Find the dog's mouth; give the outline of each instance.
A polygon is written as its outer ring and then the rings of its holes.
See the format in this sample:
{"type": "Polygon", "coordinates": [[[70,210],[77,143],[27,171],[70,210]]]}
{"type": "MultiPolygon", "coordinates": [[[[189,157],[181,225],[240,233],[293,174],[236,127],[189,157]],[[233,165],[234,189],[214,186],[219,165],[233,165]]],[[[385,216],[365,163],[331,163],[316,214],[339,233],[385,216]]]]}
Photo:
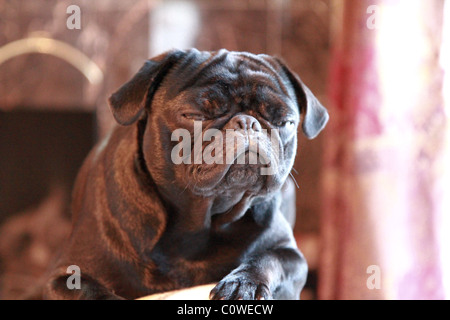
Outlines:
{"type": "Polygon", "coordinates": [[[261,175],[261,169],[267,167],[268,164],[264,162],[266,158],[263,158],[258,152],[247,150],[239,155],[236,162],[230,166],[224,176],[222,181],[231,186],[239,186],[254,185],[263,180],[264,175],[261,175]]]}
{"type": "MultiPolygon", "coordinates": [[[[265,139],[250,139],[244,136],[240,136],[238,140],[241,144],[234,145],[231,147],[224,147],[221,154],[212,154],[218,157],[223,156],[224,161],[217,163],[213,162],[197,164],[192,164],[189,168],[189,173],[187,177],[192,180],[191,185],[192,192],[204,195],[218,189],[225,190],[229,190],[234,188],[250,190],[259,190],[263,188],[270,176],[277,174],[277,168],[280,162],[279,156],[279,152],[274,151],[270,143],[265,139]],[[230,151],[233,157],[229,157],[230,151]]],[[[215,142],[208,144],[211,146],[215,142]]],[[[204,149],[208,146],[207,144],[204,149]]]]}

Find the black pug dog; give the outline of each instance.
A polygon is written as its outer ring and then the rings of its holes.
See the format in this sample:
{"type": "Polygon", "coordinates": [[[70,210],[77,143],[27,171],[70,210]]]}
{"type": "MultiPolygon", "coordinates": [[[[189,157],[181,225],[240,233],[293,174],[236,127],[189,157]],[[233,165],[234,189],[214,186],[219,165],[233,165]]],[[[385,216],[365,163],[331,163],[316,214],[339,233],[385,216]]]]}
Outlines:
{"type": "Polygon", "coordinates": [[[301,121],[304,134],[312,139],[327,125],[328,112],[300,80],[283,62],[271,56],[221,50],[217,52],[202,52],[192,49],[187,51],[173,50],[147,61],[135,76],[110,97],[109,104],[119,125],[91,151],[80,171],[74,187],[72,208],[73,224],[71,235],[60,254],[44,289],[44,299],[132,299],[155,293],[210,283],[218,283],[209,295],[213,299],[298,299],[306,280],[307,264],[297,246],[288,220],[294,215],[287,177],[293,166],[297,145],[296,130],[301,121]],[[78,266],[81,273],[81,288],[68,288],[70,274],[67,267],[72,265],[78,266]],[[211,157],[226,156],[235,161],[196,161],[199,152],[204,154],[209,149],[211,157]],[[194,152],[178,148],[182,135],[174,135],[178,128],[190,134],[186,143],[194,152]],[[208,130],[214,129],[214,135],[199,141],[193,131],[198,130],[206,136],[208,130]],[[237,144],[229,146],[229,138],[221,139],[218,133],[229,133],[237,144]],[[252,162],[250,158],[256,155],[258,159],[252,162]]]}

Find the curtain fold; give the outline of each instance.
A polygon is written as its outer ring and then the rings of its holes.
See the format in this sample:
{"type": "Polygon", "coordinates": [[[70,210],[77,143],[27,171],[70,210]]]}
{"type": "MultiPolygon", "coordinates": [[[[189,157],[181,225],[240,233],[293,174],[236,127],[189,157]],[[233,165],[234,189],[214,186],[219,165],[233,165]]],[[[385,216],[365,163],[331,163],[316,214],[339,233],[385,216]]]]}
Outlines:
{"type": "Polygon", "coordinates": [[[444,0],[385,0],[371,1],[348,0],[333,2],[333,31],[330,82],[330,124],[326,131],[323,180],[324,204],[321,223],[322,249],[319,277],[319,299],[440,299],[445,297],[443,284],[442,225],[446,213],[445,197],[450,195],[446,169],[447,163],[449,120],[443,97],[444,74],[439,58],[441,52],[444,0]]]}

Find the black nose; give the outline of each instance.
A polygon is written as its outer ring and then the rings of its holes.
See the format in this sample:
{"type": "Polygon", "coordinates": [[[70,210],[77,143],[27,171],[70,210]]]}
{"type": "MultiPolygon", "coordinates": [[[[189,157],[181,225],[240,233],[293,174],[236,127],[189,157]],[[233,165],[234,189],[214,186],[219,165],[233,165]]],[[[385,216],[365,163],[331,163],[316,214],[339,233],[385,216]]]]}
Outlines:
{"type": "Polygon", "coordinates": [[[252,130],[256,132],[260,132],[262,129],[260,124],[257,119],[249,115],[237,115],[231,119],[230,124],[233,129],[238,130],[248,131],[252,130]]]}

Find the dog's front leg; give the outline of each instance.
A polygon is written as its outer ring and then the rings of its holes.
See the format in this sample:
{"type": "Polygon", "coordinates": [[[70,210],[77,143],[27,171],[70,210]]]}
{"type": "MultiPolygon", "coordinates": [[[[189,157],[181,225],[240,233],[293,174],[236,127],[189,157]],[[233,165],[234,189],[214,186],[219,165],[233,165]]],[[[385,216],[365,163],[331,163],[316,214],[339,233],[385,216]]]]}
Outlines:
{"type": "Polygon", "coordinates": [[[94,279],[85,275],[81,276],[81,283],[80,288],[69,288],[67,281],[70,275],[56,275],[49,281],[44,289],[44,299],[59,300],[124,300],[124,298],[117,295],[94,279]]]}
{"type": "Polygon", "coordinates": [[[297,248],[290,246],[285,246],[266,250],[250,256],[237,268],[219,282],[211,292],[210,298],[216,300],[222,299],[227,300],[265,300],[274,298],[277,299],[299,299],[300,292],[306,282],[307,272],[307,266],[306,261],[301,253],[297,248]]]}

